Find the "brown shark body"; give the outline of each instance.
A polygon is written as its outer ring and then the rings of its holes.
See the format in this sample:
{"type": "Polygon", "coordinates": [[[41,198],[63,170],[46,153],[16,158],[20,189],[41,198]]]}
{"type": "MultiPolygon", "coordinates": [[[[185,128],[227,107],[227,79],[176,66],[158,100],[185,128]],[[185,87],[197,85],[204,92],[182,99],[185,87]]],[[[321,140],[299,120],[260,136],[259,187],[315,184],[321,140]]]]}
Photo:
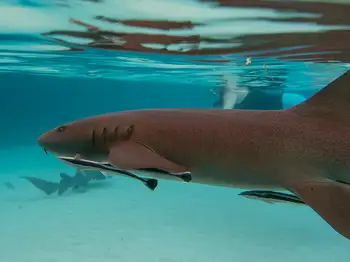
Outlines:
{"type": "Polygon", "coordinates": [[[173,173],[190,171],[192,175],[192,182],[229,187],[252,189],[287,189],[295,194],[321,216],[339,233],[350,239],[350,71],[348,71],[319,92],[312,98],[290,109],[274,111],[202,109],[167,109],[128,111],[97,116],[80,120],[61,126],[42,135],[39,139],[39,144],[48,151],[58,155],[74,156],[78,154],[83,158],[99,161],[107,161],[111,164],[124,169],[155,168],[166,170],[173,173]]]}

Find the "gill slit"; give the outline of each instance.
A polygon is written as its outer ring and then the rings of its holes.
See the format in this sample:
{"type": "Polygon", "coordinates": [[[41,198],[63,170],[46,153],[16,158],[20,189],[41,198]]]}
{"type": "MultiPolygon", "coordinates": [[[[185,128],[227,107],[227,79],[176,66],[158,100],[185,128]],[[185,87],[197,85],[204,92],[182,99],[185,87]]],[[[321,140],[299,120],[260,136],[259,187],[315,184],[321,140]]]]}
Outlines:
{"type": "Polygon", "coordinates": [[[91,138],[93,147],[95,147],[96,143],[95,138],[95,130],[93,130],[92,133],[92,137],[91,138]]]}
{"type": "Polygon", "coordinates": [[[114,135],[115,139],[113,140],[118,141],[119,138],[118,135],[119,126],[117,125],[114,129],[114,135]]]}
{"type": "Polygon", "coordinates": [[[101,136],[103,140],[104,144],[107,144],[107,128],[105,127],[104,126],[101,136]]]}

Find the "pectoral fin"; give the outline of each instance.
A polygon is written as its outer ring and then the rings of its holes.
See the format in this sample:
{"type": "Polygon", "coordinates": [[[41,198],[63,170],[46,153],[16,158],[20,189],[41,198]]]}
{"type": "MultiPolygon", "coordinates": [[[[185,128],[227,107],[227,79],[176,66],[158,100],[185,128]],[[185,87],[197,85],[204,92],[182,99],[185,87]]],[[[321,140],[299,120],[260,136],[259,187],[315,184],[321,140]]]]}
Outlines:
{"type": "Polygon", "coordinates": [[[152,168],[156,168],[165,170],[171,173],[179,173],[188,171],[187,169],[166,159],[147,147],[139,143],[131,141],[126,141],[115,145],[111,148],[109,156],[109,162],[113,165],[120,168],[125,169],[133,169],[152,168]]]}
{"type": "Polygon", "coordinates": [[[338,182],[329,180],[323,180],[321,181],[304,181],[301,183],[290,188],[297,195],[326,221],[335,230],[346,238],[350,239],[350,185],[348,184],[338,182]]]}

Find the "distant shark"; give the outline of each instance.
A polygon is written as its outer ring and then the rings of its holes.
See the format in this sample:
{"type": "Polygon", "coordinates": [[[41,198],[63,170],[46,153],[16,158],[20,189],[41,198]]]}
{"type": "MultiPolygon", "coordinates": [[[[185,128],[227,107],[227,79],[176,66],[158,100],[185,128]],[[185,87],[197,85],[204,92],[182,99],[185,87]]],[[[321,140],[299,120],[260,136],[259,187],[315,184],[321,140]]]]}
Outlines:
{"type": "MultiPolygon", "coordinates": [[[[78,154],[84,159],[108,163],[116,167],[134,171],[147,168],[166,170],[168,173],[190,172],[192,177],[191,182],[253,190],[288,190],[316,212],[339,233],[350,239],[350,80],[349,70],[309,99],[291,108],[283,110],[231,110],[209,109],[159,109],[126,111],[95,116],[65,124],[47,132],[39,137],[38,142],[46,150],[54,155],[73,157],[78,154]]],[[[163,179],[172,179],[167,174],[163,179]]]]}
{"type": "Polygon", "coordinates": [[[28,181],[37,188],[45,193],[45,194],[50,195],[56,192],[61,195],[65,192],[70,188],[75,189],[81,188],[85,188],[91,180],[105,180],[106,178],[101,172],[97,171],[89,171],[83,172],[78,169],[73,177],[63,173],[60,174],[61,179],[59,183],[53,182],[38,178],[34,177],[25,176],[21,177],[28,181]]]}
{"type": "Polygon", "coordinates": [[[4,182],[4,186],[8,189],[14,191],[16,190],[14,186],[11,182],[7,181],[8,182],[4,182]]]}
{"type": "Polygon", "coordinates": [[[73,190],[80,189],[86,189],[86,188],[88,184],[91,180],[105,180],[106,178],[101,172],[97,171],[86,171],[84,172],[78,169],[73,177],[63,173],[60,174],[61,178],[58,188],[58,195],[62,195],[67,189],[72,188],[73,190]]]}
{"type": "Polygon", "coordinates": [[[58,190],[59,184],[60,183],[57,183],[49,181],[39,178],[27,176],[22,176],[21,178],[25,179],[28,181],[37,188],[43,192],[48,195],[50,195],[54,193],[58,190]]]}

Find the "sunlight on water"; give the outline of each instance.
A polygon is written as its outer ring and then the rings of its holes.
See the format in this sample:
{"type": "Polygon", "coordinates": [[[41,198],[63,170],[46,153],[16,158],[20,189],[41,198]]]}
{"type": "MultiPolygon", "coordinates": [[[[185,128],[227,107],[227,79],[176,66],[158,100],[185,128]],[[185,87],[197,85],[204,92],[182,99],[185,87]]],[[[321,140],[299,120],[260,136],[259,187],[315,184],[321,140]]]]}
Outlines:
{"type": "MultiPolygon", "coordinates": [[[[142,78],[146,81],[151,80],[165,81],[210,82],[218,71],[227,70],[235,70],[243,65],[246,56],[257,56],[251,66],[261,67],[267,62],[272,76],[277,65],[298,70],[301,75],[314,70],[314,64],[310,63],[307,69],[281,60],[272,61],[275,57],[272,52],[269,60],[259,59],[265,51],[271,52],[272,45],[262,49],[265,44],[275,40],[264,39],[262,35],[271,36],[275,34],[311,33],[322,35],[322,32],[341,32],[350,26],[345,23],[312,23],[323,16],[320,13],[304,8],[279,12],[272,7],[266,8],[234,6],[220,7],[213,2],[181,1],[155,1],[151,0],[137,1],[106,1],[102,3],[85,1],[65,1],[54,1],[49,4],[45,1],[9,1],[1,3],[0,14],[0,29],[3,33],[0,49],[3,58],[0,71],[27,71],[29,66],[47,68],[42,72],[62,76],[77,75],[81,76],[136,80],[142,78]],[[170,30],[153,29],[150,21],[147,26],[134,27],[136,19],[154,21],[167,19],[180,22],[193,21],[182,29],[181,23],[170,30]],[[122,50],[131,51],[138,49],[142,52],[161,53],[166,49],[169,54],[181,54],[197,55],[193,58],[185,56],[151,57],[146,54],[125,54],[116,56],[112,53],[104,53],[103,49],[120,48],[122,44],[126,46],[122,50]],[[224,54],[214,56],[213,60],[225,60],[227,63],[214,63],[200,64],[194,61],[202,60],[200,54],[209,54],[212,48],[216,50],[223,50],[224,54]],[[90,26],[109,32],[116,32],[114,37],[101,35],[103,40],[95,40],[95,36],[81,30],[81,26],[90,26]],[[145,67],[159,69],[165,76],[159,79],[159,74],[152,75],[139,69],[145,67]],[[134,19],[124,23],[110,23],[108,19],[115,18],[122,19],[134,19]],[[47,59],[51,54],[53,58],[63,51],[71,51],[55,59],[47,59]],[[190,50],[196,46],[204,51],[195,53],[190,50]],[[133,75],[122,74],[129,68],[133,69],[133,75]],[[256,39],[244,40],[240,38],[256,35],[256,39]],[[88,47],[85,54],[79,54],[84,46],[88,47]],[[67,61],[73,60],[77,63],[71,63],[67,68],[67,61]],[[128,60],[130,55],[132,59],[139,59],[138,62],[128,60]],[[145,41],[138,43],[131,44],[131,41],[145,41]],[[17,19],[24,16],[25,22],[17,19]],[[11,63],[11,59],[15,59],[15,65],[11,63]],[[27,58],[34,53],[32,59],[27,58]],[[16,52],[11,55],[9,51],[16,52]]],[[[344,65],[333,63],[339,57],[333,49],[326,52],[326,59],[332,64],[324,66],[330,74],[328,80],[344,70],[344,65]],[[335,52],[334,60],[328,56],[335,52]]],[[[309,50],[313,56],[315,51],[320,52],[319,47],[314,51],[310,50],[311,43],[291,43],[289,47],[300,49],[299,56],[309,50]]],[[[289,46],[283,41],[281,49],[289,46]]],[[[322,87],[325,82],[320,82],[317,86],[322,87]]],[[[280,51],[287,55],[289,51],[280,51]]],[[[40,72],[34,68],[32,72],[40,72]]],[[[291,62],[293,57],[288,58],[291,62]]]]}
{"type": "MultiPolygon", "coordinates": [[[[161,180],[155,192],[148,190],[144,184],[118,176],[95,176],[81,173],[39,148],[37,140],[42,133],[65,123],[93,115],[128,110],[151,108],[206,108],[276,110],[292,107],[308,99],[350,68],[350,1],[303,0],[291,1],[256,0],[4,0],[0,4],[0,154],[2,161],[0,176],[0,260],[6,262],[76,261],[93,262],[188,262],[275,261],[350,262],[349,241],[337,233],[310,208],[284,203],[270,205],[262,201],[247,199],[240,196],[241,190],[192,183],[190,184],[161,180]]],[[[217,130],[225,130],[226,122],[221,126],[214,122],[217,130]]],[[[94,130],[91,137],[94,144],[96,135],[94,130]]],[[[335,124],[343,130],[342,121],[335,124]]],[[[273,138],[267,136],[265,144],[273,138]]],[[[298,170],[287,166],[286,170],[298,170]]]]}

